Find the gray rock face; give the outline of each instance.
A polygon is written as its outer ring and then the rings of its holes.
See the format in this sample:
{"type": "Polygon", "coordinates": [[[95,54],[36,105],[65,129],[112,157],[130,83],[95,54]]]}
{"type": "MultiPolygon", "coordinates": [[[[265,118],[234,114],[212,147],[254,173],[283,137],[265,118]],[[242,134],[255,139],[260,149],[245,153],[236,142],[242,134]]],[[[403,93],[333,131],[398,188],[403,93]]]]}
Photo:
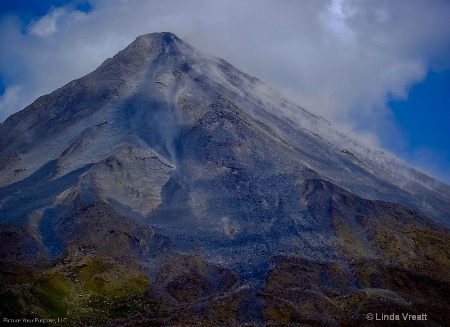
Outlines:
{"type": "MultiPolygon", "coordinates": [[[[120,258],[130,256],[141,262],[164,262],[157,253],[195,253],[215,264],[232,269],[242,280],[258,284],[264,283],[273,256],[300,256],[314,262],[335,262],[341,263],[355,260],[392,259],[378,243],[394,239],[403,246],[420,247],[412,235],[406,235],[401,224],[441,235],[450,225],[450,187],[419,172],[393,157],[365,146],[334,129],[331,124],[288,101],[256,78],[247,75],[220,59],[203,55],[169,32],[139,36],[132,44],[88,75],[36,100],[33,104],[8,118],[0,127],[0,221],[6,234],[13,224],[17,226],[14,236],[23,228],[24,244],[33,243],[35,260],[42,260],[43,252],[52,260],[78,244],[95,248],[100,253],[120,258]],[[380,224],[388,224],[387,230],[377,229],[380,224]]],[[[263,313],[259,299],[250,306],[259,320],[276,319],[274,311],[263,313]]],[[[417,257],[417,250],[392,250],[408,262],[417,257]]],[[[191,300],[174,281],[166,292],[191,300]]],[[[271,298],[281,275],[277,274],[268,288],[271,298]]],[[[9,260],[17,255],[4,254],[9,260]]],[[[197,294],[211,294],[203,290],[197,294]]]]}

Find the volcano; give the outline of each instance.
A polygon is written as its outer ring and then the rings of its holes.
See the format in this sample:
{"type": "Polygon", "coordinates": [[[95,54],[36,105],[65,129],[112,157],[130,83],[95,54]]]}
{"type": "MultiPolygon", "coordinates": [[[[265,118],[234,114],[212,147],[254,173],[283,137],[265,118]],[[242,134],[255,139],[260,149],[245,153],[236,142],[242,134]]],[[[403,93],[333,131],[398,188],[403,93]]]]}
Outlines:
{"type": "Polygon", "coordinates": [[[414,169],[393,156],[368,147],[334,128],[328,121],[290,102],[257,78],[245,74],[223,60],[203,54],[171,33],[154,33],[138,37],[133,43],[90,73],[39,99],[0,125],[0,312],[2,319],[56,319],[70,325],[167,326],[311,325],[315,326],[364,325],[383,314],[397,313],[402,325],[450,326],[450,187],[414,169]]]}

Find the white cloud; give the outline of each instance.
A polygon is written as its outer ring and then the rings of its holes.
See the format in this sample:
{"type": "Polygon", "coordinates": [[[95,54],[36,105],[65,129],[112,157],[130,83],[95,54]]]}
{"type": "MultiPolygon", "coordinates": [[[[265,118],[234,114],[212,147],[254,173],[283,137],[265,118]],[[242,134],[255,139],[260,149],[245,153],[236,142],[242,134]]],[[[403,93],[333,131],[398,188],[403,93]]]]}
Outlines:
{"type": "Polygon", "coordinates": [[[56,31],[56,27],[58,18],[66,12],[62,8],[54,10],[47,15],[39,19],[34,21],[30,24],[29,29],[30,33],[39,36],[44,36],[52,34],[56,31]]]}
{"type": "Polygon", "coordinates": [[[13,110],[18,110],[41,94],[48,93],[60,86],[93,70],[105,59],[112,56],[134,40],[137,35],[160,31],[171,31],[200,50],[221,57],[250,74],[258,77],[285,93],[305,108],[354,130],[365,129],[366,139],[376,144],[387,134],[396,135],[396,131],[386,104],[387,97],[405,98],[411,85],[423,79],[430,67],[450,65],[450,19],[450,2],[421,0],[375,0],[370,2],[361,0],[309,0],[295,1],[256,0],[242,1],[235,0],[209,1],[205,0],[167,1],[143,0],[92,0],[93,10],[86,14],[67,7],[52,9],[47,15],[25,27],[17,19],[8,16],[0,21],[0,70],[6,85],[20,85],[23,97],[16,108],[0,106],[0,122],[13,110]],[[384,135],[373,136],[382,129],[384,135]]]}
{"type": "Polygon", "coordinates": [[[17,85],[13,85],[6,88],[4,94],[0,96],[0,106],[5,114],[5,115],[9,115],[14,113],[16,112],[18,107],[19,107],[24,104],[22,103],[21,102],[21,95],[23,88],[17,85]]]}

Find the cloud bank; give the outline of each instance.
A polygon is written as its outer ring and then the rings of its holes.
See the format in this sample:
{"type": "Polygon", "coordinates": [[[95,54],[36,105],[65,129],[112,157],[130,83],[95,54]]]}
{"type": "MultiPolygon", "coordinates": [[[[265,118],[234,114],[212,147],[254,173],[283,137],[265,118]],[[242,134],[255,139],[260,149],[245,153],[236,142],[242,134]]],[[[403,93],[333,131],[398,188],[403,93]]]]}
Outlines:
{"type": "Polygon", "coordinates": [[[257,0],[243,1],[171,0],[165,1],[130,0],[91,0],[92,11],[85,13],[72,6],[53,8],[44,16],[25,25],[18,17],[6,16],[0,19],[0,67],[1,77],[6,88],[0,99],[0,121],[29,104],[40,95],[48,93],[70,81],[88,73],[134,40],[136,36],[152,32],[171,31],[200,50],[225,59],[240,69],[261,79],[284,93],[300,105],[358,134],[359,138],[376,145],[390,144],[392,150],[404,147],[402,135],[397,130],[386,103],[389,99],[406,97],[411,86],[424,78],[429,69],[450,68],[450,1],[441,0],[376,0],[372,1],[354,0],[310,0],[294,1],[257,0]]]}

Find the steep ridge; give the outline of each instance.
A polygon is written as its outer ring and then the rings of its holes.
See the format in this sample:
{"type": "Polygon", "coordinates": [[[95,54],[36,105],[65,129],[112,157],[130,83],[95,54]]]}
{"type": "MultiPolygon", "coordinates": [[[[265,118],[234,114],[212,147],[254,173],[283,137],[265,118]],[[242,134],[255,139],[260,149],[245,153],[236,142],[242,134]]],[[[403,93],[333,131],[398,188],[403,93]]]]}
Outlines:
{"type": "Polygon", "coordinates": [[[368,148],[336,130],[327,121],[287,101],[256,78],[248,76],[221,59],[203,55],[171,33],[155,33],[138,37],[132,44],[91,73],[41,98],[0,125],[0,236],[5,245],[0,252],[2,281],[2,317],[43,316],[67,317],[73,325],[104,323],[121,325],[143,323],[170,325],[269,323],[309,323],[315,325],[364,324],[366,312],[401,310],[414,314],[427,311],[434,325],[450,324],[443,310],[449,305],[450,239],[450,187],[421,173],[389,155],[368,148]]]}

